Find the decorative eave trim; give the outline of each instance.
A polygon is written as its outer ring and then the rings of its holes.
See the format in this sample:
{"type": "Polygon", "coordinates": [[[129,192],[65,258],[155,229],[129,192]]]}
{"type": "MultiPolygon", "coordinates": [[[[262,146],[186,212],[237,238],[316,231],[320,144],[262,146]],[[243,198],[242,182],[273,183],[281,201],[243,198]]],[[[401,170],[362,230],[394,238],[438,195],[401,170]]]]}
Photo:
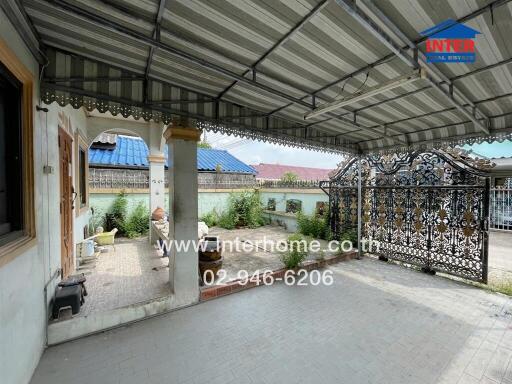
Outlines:
{"type": "Polygon", "coordinates": [[[490,135],[475,134],[466,136],[455,136],[435,139],[427,141],[412,143],[408,146],[404,145],[398,145],[382,147],[368,148],[363,151],[363,155],[371,153],[389,154],[409,152],[419,150],[423,151],[451,149],[468,145],[485,143],[502,142],[508,140],[512,140],[512,127],[500,128],[492,130],[490,135]]]}

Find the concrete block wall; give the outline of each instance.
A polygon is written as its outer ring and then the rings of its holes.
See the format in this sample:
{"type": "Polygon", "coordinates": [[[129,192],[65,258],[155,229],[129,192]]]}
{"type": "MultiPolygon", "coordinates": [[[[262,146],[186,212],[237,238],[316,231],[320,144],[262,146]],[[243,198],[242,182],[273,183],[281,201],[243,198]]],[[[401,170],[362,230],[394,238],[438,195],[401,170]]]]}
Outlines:
{"type": "MultiPolygon", "coordinates": [[[[276,201],[276,211],[285,212],[286,208],[286,201],[290,199],[297,199],[302,201],[302,206],[303,212],[309,215],[314,213],[318,201],[328,202],[328,196],[320,190],[315,190],[306,189],[302,190],[265,190],[260,192],[262,205],[265,209],[269,198],[274,198],[276,201]]],[[[221,213],[228,208],[228,202],[230,194],[230,190],[200,190],[198,196],[198,215],[201,217],[214,210],[218,213],[221,213]]],[[[110,208],[116,197],[116,193],[90,193],[90,206],[100,215],[104,215],[110,208]]],[[[149,191],[132,193],[127,190],[128,206],[129,214],[140,202],[149,207],[149,191]]],[[[289,217],[285,217],[289,225],[292,229],[294,226],[289,217]]],[[[168,193],[165,197],[165,207],[168,207],[169,199],[168,193]]]]}

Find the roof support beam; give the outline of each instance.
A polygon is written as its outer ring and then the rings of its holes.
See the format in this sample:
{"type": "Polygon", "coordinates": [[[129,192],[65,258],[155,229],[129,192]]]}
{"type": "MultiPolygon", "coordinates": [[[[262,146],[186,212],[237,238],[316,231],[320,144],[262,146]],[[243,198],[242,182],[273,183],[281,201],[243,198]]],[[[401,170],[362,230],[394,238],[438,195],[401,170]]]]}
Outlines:
{"type": "MultiPolygon", "coordinates": [[[[354,111],[359,112],[364,111],[370,109],[410,96],[427,91],[432,88],[429,84],[427,86],[387,99],[360,108],[354,111]]],[[[488,71],[501,66],[511,64],[512,62],[512,58],[507,59],[488,66],[480,68],[470,72],[450,78],[450,80],[452,83],[488,71]]],[[[294,104],[290,103],[276,110],[276,112],[272,111],[272,113],[278,112],[294,104]]],[[[473,101],[474,105],[478,105],[481,101],[473,101]]],[[[339,116],[346,116],[352,114],[349,112],[339,116]]],[[[469,107],[469,104],[464,104],[465,107],[469,107]]],[[[453,107],[446,110],[456,109],[453,107]]],[[[419,117],[424,117],[422,116],[416,116],[419,117]]]]}
{"type": "MultiPolygon", "coordinates": [[[[256,79],[256,72],[257,66],[263,62],[267,57],[279,48],[285,43],[298,31],[308,22],[319,12],[328,4],[328,0],[324,0],[317,5],[298,23],[290,30],[284,35],[247,70],[244,72],[243,76],[245,76],[252,71],[254,82],[256,79]]],[[[239,82],[236,80],[216,96],[217,98],[221,98],[235,86],[239,82]]]]}
{"type": "MultiPolygon", "coordinates": [[[[456,110],[455,106],[443,109],[434,111],[397,120],[393,121],[387,122],[385,124],[390,132],[391,132],[390,126],[396,124],[423,118],[441,113],[449,112],[456,110]]],[[[475,105],[480,105],[485,103],[494,101],[505,98],[512,97],[512,93],[508,93],[489,98],[475,101],[475,105]]],[[[397,129],[393,128],[399,134],[407,134],[412,132],[402,132],[397,129]]],[[[377,125],[367,128],[374,129],[379,127],[381,125],[377,125]]],[[[452,125],[456,124],[460,124],[467,123],[467,121],[465,122],[453,123],[452,125]]],[[[434,129],[441,128],[443,127],[433,127],[428,129],[434,129]]],[[[464,107],[469,107],[469,105],[465,103],[464,107]]],[[[489,116],[490,118],[494,118],[499,116],[489,116]]]]}
{"type": "Polygon", "coordinates": [[[84,17],[89,21],[105,28],[110,29],[144,44],[154,47],[173,55],[227,77],[242,82],[278,97],[288,100],[308,108],[312,108],[312,104],[290,95],[290,94],[273,88],[264,84],[258,82],[216,64],[210,62],[204,59],[183,51],[144,34],[126,27],[123,25],[98,15],[86,9],[82,8],[63,0],[47,0],[49,4],[57,6],[66,11],[79,16],[84,17]]]}
{"type": "MultiPolygon", "coordinates": [[[[370,127],[363,126],[356,121],[357,112],[354,112],[352,121],[346,118],[341,115],[336,116],[337,119],[345,123],[350,126],[354,126],[358,128],[357,131],[365,131],[378,135],[378,137],[370,140],[382,138],[389,138],[396,142],[408,145],[407,139],[403,139],[401,136],[407,137],[406,134],[403,134],[393,128],[388,127],[387,124],[370,127]],[[394,136],[388,136],[387,133],[388,131],[395,134],[394,136]],[[383,128],[383,130],[379,130],[379,128],[383,128]]],[[[280,128],[277,130],[296,129],[307,129],[315,125],[334,119],[335,118],[328,118],[323,120],[305,125],[301,125],[296,127],[286,128],[280,128]]],[[[327,137],[332,137],[337,138],[344,135],[349,134],[356,132],[356,131],[347,131],[339,134],[333,135],[327,137]]]]}
{"type": "Polygon", "coordinates": [[[304,119],[306,120],[346,106],[372,97],[398,87],[408,84],[421,78],[425,78],[424,70],[420,70],[390,80],[384,83],[368,89],[350,97],[344,99],[332,101],[332,102],[324,104],[305,114],[304,119]]]}
{"type": "MultiPolygon", "coordinates": [[[[144,102],[148,100],[148,83],[152,63],[154,54],[157,48],[151,45],[147,60],[145,72],[144,98],[144,102]]],[[[159,6],[155,21],[155,27],[153,33],[153,38],[160,42],[160,25],[163,15],[165,8],[166,0],[160,0],[159,6]]]]}
{"type": "Polygon", "coordinates": [[[38,34],[26,12],[25,9],[20,0],[4,0],[0,2],[0,7],[6,15],[8,19],[16,29],[24,43],[40,65],[45,65],[48,60],[40,48],[42,45],[39,34],[38,34]]]}
{"type": "MultiPolygon", "coordinates": [[[[317,94],[325,90],[343,82],[360,74],[365,73],[369,70],[385,63],[389,61],[395,57],[394,53],[390,53],[392,54],[387,55],[364,67],[359,69],[316,90],[313,94],[317,94]]],[[[511,0],[496,0],[491,3],[468,14],[456,20],[460,23],[466,22],[475,18],[487,12],[492,8],[495,9],[511,1],[511,0]]],[[[414,41],[414,44],[417,46],[425,41],[426,41],[426,37],[422,37],[414,41]]],[[[407,46],[401,48],[406,50],[407,46]]]]}
{"type": "MultiPolygon", "coordinates": [[[[383,30],[351,0],[335,0],[339,5],[366,29],[382,42],[385,45],[398,57],[408,65],[416,69],[420,64],[432,71],[439,81],[445,81],[449,86],[453,86],[452,82],[435,67],[426,62],[424,55],[418,51],[418,62],[406,51],[388,34],[383,30]]],[[[488,125],[489,121],[486,115],[477,109],[474,110],[484,119],[484,123],[481,122],[476,114],[474,115],[470,112],[461,104],[457,101],[452,93],[439,85],[437,81],[429,76],[428,80],[434,89],[444,96],[446,100],[459,110],[463,114],[477,127],[486,134],[489,134],[488,125]]],[[[361,0],[375,16],[398,36],[410,47],[414,49],[418,49],[416,45],[406,37],[404,33],[394,24],[370,1],[366,0],[361,0]]],[[[473,103],[461,92],[453,88],[462,100],[473,106],[473,103]]]]}
{"type": "MultiPolygon", "coordinates": [[[[202,67],[209,69],[217,73],[238,81],[243,82],[251,86],[273,95],[310,109],[313,109],[313,104],[304,100],[310,96],[310,94],[300,98],[291,95],[287,92],[280,91],[265,84],[258,82],[251,78],[246,77],[223,67],[164,43],[154,38],[129,28],[123,25],[96,14],[86,9],[75,5],[64,0],[46,0],[50,5],[58,7],[74,15],[86,18],[88,21],[100,26],[114,31],[123,35],[131,38],[150,47],[154,47],[202,67]]],[[[282,83],[305,93],[309,93],[294,85],[286,84],[282,83]]],[[[236,62],[232,59],[228,59],[234,62],[236,62]]],[[[360,128],[364,129],[364,126],[360,128]]]]}
{"type": "MultiPolygon", "coordinates": [[[[125,103],[140,107],[146,107],[146,104],[140,102],[136,102],[118,97],[99,94],[93,91],[90,91],[63,85],[59,85],[52,83],[48,83],[42,82],[42,86],[65,92],[70,92],[78,95],[96,98],[100,100],[106,100],[118,103],[125,103]]],[[[190,113],[185,111],[175,110],[158,106],[151,107],[156,111],[175,114],[176,115],[200,120],[207,121],[211,120],[211,117],[196,113],[190,113]]],[[[316,137],[307,137],[315,142],[321,144],[326,142],[319,141],[329,137],[323,136],[316,137]],[[321,139],[319,140],[313,140],[315,139],[321,139]]],[[[232,122],[221,117],[217,119],[218,123],[227,125],[229,126],[232,122]]],[[[242,123],[236,123],[238,127],[249,128],[242,123]]],[[[297,128],[294,126],[290,126],[288,129],[297,128]]],[[[296,136],[290,136],[291,138],[296,139],[296,136]]]]}
{"type": "Polygon", "coordinates": [[[512,58],[508,58],[499,62],[486,66],[458,76],[453,77],[450,79],[452,82],[460,80],[470,76],[474,76],[474,75],[488,71],[501,66],[504,65],[511,64],[512,62],[512,58]]]}

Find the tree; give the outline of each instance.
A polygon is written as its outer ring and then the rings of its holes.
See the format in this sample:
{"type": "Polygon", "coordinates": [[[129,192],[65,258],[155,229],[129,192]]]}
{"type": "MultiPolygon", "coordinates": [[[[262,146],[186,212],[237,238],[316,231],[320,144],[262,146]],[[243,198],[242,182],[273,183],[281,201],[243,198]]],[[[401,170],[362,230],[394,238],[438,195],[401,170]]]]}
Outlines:
{"type": "Polygon", "coordinates": [[[204,141],[201,141],[197,144],[199,149],[200,148],[210,149],[212,148],[210,144],[208,142],[204,141]]]}
{"type": "Polygon", "coordinates": [[[286,172],[282,175],[281,180],[283,182],[288,183],[292,183],[298,180],[298,175],[292,172],[286,172]]]}

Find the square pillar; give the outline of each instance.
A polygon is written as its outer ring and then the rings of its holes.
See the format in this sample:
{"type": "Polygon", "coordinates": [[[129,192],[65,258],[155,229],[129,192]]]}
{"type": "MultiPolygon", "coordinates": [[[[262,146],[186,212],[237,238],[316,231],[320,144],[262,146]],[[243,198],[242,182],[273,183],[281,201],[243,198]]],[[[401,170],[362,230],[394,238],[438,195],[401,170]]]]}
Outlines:
{"type": "MultiPolygon", "coordinates": [[[[197,142],[200,137],[200,131],[194,128],[189,128],[174,124],[165,131],[164,136],[168,145],[169,167],[169,237],[171,241],[198,242],[198,196],[197,161],[197,142]]],[[[191,242],[189,248],[176,251],[176,247],[171,247],[169,258],[170,285],[176,307],[199,302],[198,255],[194,250],[194,246],[191,242]]]]}
{"type": "Polygon", "coordinates": [[[150,190],[150,212],[152,212],[158,207],[165,209],[165,166],[165,160],[164,155],[151,155],[148,157],[149,163],[149,174],[150,182],[149,186],[150,190]]]}
{"type": "MultiPolygon", "coordinates": [[[[149,207],[150,209],[150,214],[158,207],[165,209],[165,158],[163,154],[157,154],[148,156],[149,168],[149,181],[150,203],[149,207]]],[[[152,244],[154,240],[152,235],[152,231],[150,229],[150,241],[152,244]]]]}

